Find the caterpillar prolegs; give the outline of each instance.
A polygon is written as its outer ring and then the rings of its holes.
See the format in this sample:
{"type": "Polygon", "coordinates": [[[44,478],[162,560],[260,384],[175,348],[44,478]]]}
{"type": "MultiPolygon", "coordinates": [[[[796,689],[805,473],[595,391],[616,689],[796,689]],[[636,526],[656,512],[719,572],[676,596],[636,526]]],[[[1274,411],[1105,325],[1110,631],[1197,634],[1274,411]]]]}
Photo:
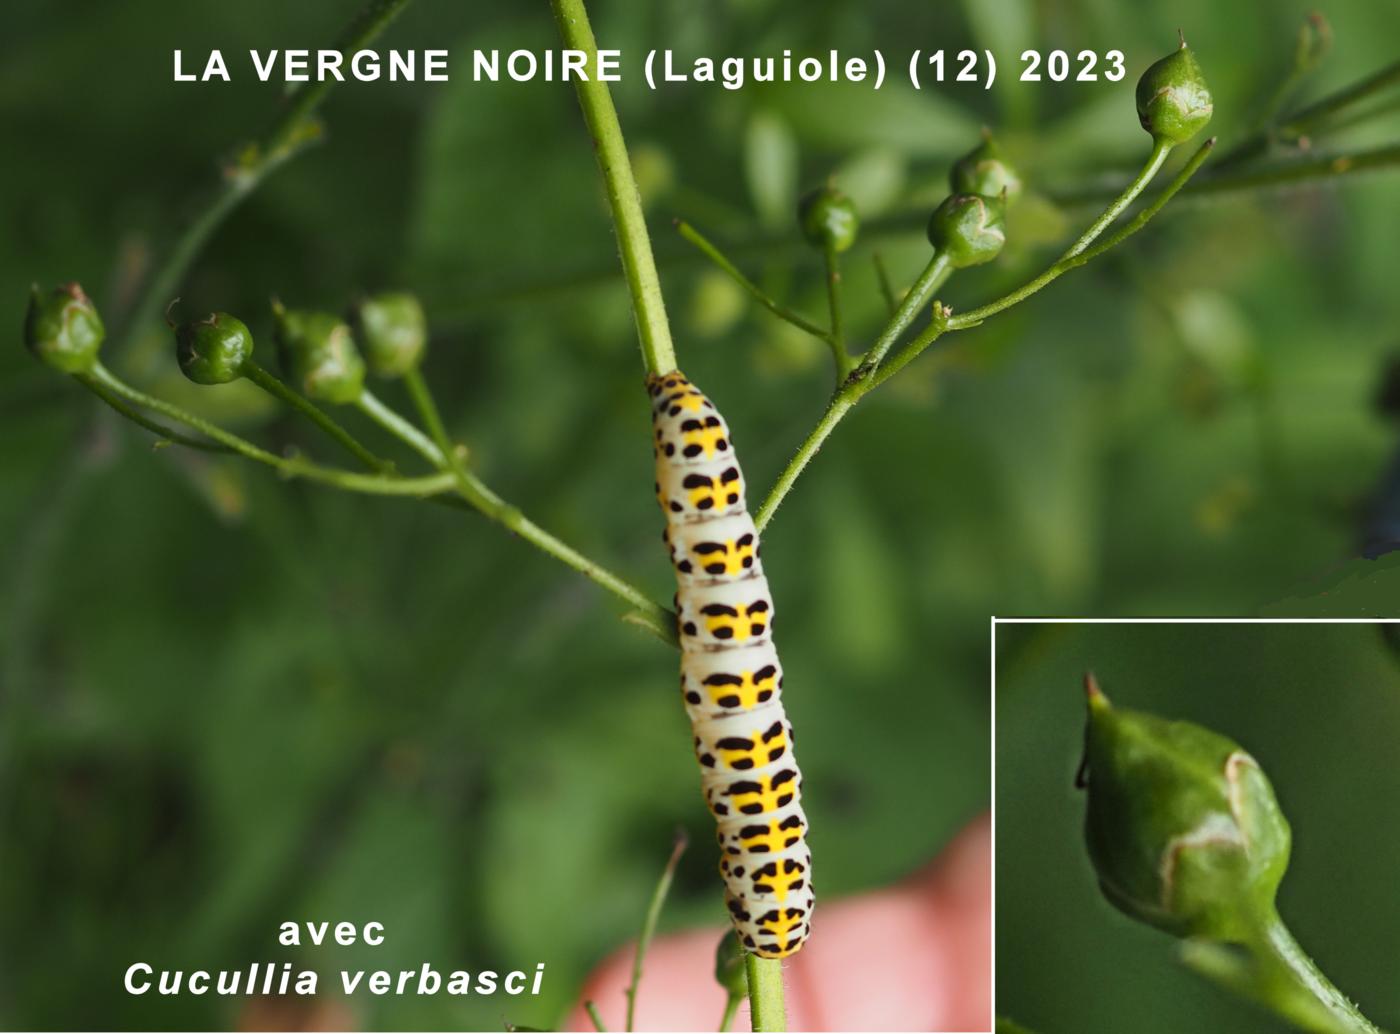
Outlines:
{"type": "Polygon", "coordinates": [[[761,567],[758,533],[746,508],[744,483],[725,422],[711,401],[678,371],[649,378],[654,424],[657,496],[667,520],[665,536],[678,582],[676,605],[681,651],[681,690],[692,727],[705,801],[717,823],[727,906],[742,945],[761,958],[782,958],[798,951],[809,935],[814,902],[799,773],[792,751],[792,731],[781,702],[782,670],[772,639],[773,602],[761,567]]]}

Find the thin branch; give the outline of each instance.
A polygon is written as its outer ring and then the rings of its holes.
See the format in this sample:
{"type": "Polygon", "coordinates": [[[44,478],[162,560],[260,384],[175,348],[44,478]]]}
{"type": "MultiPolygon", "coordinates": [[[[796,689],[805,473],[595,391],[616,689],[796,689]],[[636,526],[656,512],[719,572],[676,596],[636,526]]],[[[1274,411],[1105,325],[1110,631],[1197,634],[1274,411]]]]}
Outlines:
{"type": "Polygon", "coordinates": [[[184,435],[148,417],[103,386],[99,381],[83,376],[74,378],[120,415],[158,436],[157,446],[164,444],[177,444],[198,450],[214,453],[230,454],[233,450],[224,445],[184,435]]]}
{"type": "Polygon", "coordinates": [[[441,469],[447,469],[447,456],[426,436],[415,426],[381,401],[367,388],[363,388],[353,404],[387,431],[407,444],[432,465],[441,469]]]}
{"type": "Polygon", "coordinates": [[[713,243],[686,221],[678,219],[673,222],[678,233],[697,248],[701,253],[763,306],[776,316],[808,334],[828,343],[832,342],[832,334],[774,300],[744,274],[713,243]]]}
{"type": "Polygon", "coordinates": [[[876,251],[872,253],[872,259],[880,292],[885,301],[890,317],[894,316],[898,308],[898,302],[889,275],[886,265],[880,252],[876,251]]]}
{"type": "Polygon", "coordinates": [[[671,886],[678,863],[688,844],[688,837],[683,829],[677,828],[671,853],[661,876],[652,894],[639,937],[634,957],[630,983],[625,992],[627,1002],[625,1031],[632,1032],[634,1028],[636,998],[642,977],[645,954],[654,935],[665,900],[671,886]]]}
{"type": "Polygon", "coordinates": [[[670,610],[650,599],[644,592],[537,525],[516,508],[499,497],[462,464],[459,450],[451,442],[426,382],[419,370],[415,369],[405,374],[404,380],[413,402],[432,438],[431,451],[424,449],[423,454],[455,480],[461,497],[479,512],[517,534],[547,554],[564,563],[635,608],[623,618],[642,627],[673,647],[678,645],[675,616],[670,610]]]}
{"type": "Polygon", "coordinates": [[[390,465],[372,453],[324,411],[293,390],[249,357],[243,364],[242,373],[249,380],[270,395],[304,416],[341,446],[369,470],[387,474],[391,469],[390,465]]]}
{"type": "MultiPolygon", "coordinates": [[[[677,367],[658,276],[644,215],[617,114],[606,82],[591,75],[576,78],[576,88],[584,119],[591,134],[614,223],[625,276],[630,292],[645,364],[649,374],[665,374],[677,367]]],[[[551,0],[558,28],[567,48],[585,53],[589,68],[596,64],[597,46],[582,0],[551,0]]]]}
{"type": "MultiPolygon", "coordinates": [[[[274,171],[323,135],[319,126],[311,116],[337,81],[333,77],[304,85],[290,96],[288,105],[260,141],[244,147],[233,164],[224,169],[221,183],[176,241],[164,263],[151,276],[118,335],[124,346],[141,328],[153,322],[163,305],[176,293],[190,267],[226,217],[274,171]]],[[[340,34],[333,48],[347,54],[365,47],[406,7],[410,0],[370,0],[355,19],[340,34]]]]}
{"type": "Polygon", "coordinates": [[[596,1005],[592,1000],[584,1001],[584,1007],[597,1032],[601,1034],[606,1034],[607,1029],[597,1009],[596,1005]]]}
{"type": "MultiPolygon", "coordinates": [[[[1168,148],[1157,143],[1139,175],[1076,240],[1050,268],[1024,286],[983,307],[954,318],[940,305],[931,324],[891,361],[892,369],[880,370],[881,361],[947,271],[946,257],[937,253],[895,317],[850,377],[840,386],[820,420],[798,448],[755,515],[755,523],[760,532],[767,526],[780,504],[838,424],[861,398],[894,374],[948,330],[964,329],[1030,296],[1068,270],[1084,263],[1093,243],[1142,192],[1164,162],[1168,148]]],[[[1208,154],[1213,141],[1207,142],[1155,202],[1108,239],[1112,244],[1118,244],[1155,214],[1182,186],[1208,154]]]]}
{"type": "MultiPolygon", "coordinates": [[[[949,319],[947,329],[958,330],[973,326],[990,316],[1023,301],[1066,272],[1081,265],[1135,233],[1174,196],[1178,193],[1209,155],[1216,140],[1211,137],[1201,146],[1167,187],[1153,198],[1152,202],[1096,249],[1090,246],[1114,220],[1102,216],[1066,252],[1041,274],[1023,286],[990,303],[949,319]]],[[[1106,209],[1115,217],[1123,212],[1142,191],[1160,166],[1164,156],[1157,147],[1141,175],[1106,209]]]]}
{"type": "Polygon", "coordinates": [[[826,286],[829,301],[830,329],[829,343],[833,354],[838,384],[844,381],[849,374],[854,364],[847,350],[845,342],[843,314],[840,294],[841,278],[838,255],[835,249],[829,246],[823,249],[826,286]]]}
{"type": "Polygon", "coordinates": [[[361,474],[324,466],[296,457],[278,456],[175,405],[140,391],[123,382],[99,362],[81,378],[89,379],[130,404],[149,410],[192,428],[247,458],[270,466],[289,477],[302,477],[346,490],[372,494],[425,497],[452,490],[452,476],[442,474],[419,478],[408,478],[379,474],[361,474]]]}

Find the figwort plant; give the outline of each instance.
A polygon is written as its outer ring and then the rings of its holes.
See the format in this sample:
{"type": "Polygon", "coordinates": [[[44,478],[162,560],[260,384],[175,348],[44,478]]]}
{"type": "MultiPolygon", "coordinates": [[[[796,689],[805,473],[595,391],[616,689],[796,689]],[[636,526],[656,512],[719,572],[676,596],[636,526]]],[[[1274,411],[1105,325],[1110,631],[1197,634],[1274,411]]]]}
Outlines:
{"type": "MultiPolygon", "coordinates": [[[[126,381],[100,361],[106,331],[97,307],[76,283],[47,291],[32,289],[23,340],[39,360],[76,380],[122,416],[155,434],[159,444],[237,455],[272,468],[285,478],[303,478],[346,491],[402,496],[475,511],[588,578],[626,604],[625,618],[675,646],[675,615],[626,579],[562,541],[495,493],[471,470],[469,454],[449,437],[424,374],[429,336],[423,308],[411,293],[393,292],[360,299],[344,314],[292,308],[272,301],[273,350],[258,349],[245,319],[218,311],[171,323],[175,360],[187,378],[212,390],[240,379],[249,381],[312,424],[355,461],[355,470],[272,451],[126,381]],[[355,406],[422,460],[424,470],[406,473],[346,431],[331,409],[355,406]],[[370,390],[369,377],[401,381],[418,420],[399,413],[370,390]],[[265,351],[276,352],[280,378],[260,363],[265,351]]],[[[952,167],[949,197],[933,211],[910,213],[907,222],[926,223],[930,250],[923,269],[904,293],[896,293],[882,264],[875,260],[891,316],[864,350],[851,351],[843,315],[841,262],[862,233],[856,207],[832,184],[803,198],[795,229],[823,258],[829,310],[825,327],[774,300],[692,225],[677,220],[678,232],[769,311],[825,344],[832,353],[836,389],[755,514],[759,530],[768,524],[822,445],[859,401],[949,335],[972,328],[1027,299],[1059,277],[1114,248],[1146,225],[1178,192],[1226,192],[1345,175],[1365,169],[1400,166],[1400,143],[1359,154],[1322,156],[1302,146],[1356,115],[1356,105],[1400,80],[1399,64],[1308,106],[1285,114],[1289,95],[1320,55],[1315,21],[1289,77],[1256,132],[1194,182],[1215,141],[1203,142],[1154,194],[1147,192],[1175,149],[1196,137],[1212,116],[1212,101],[1200,65],[1185,44],[1146,70],[1137,86],[1137,116],[1151,141],[1140,171],[1114,195],[1069,246],[1038,275],[993,301],[960,311],[934,297],[955,272],[996,260],[1007,238],[1006,214],[1022,193],[1022,175],[1010,165],[989,133],[952,167]]],[[[264,179],[322,136],[315,112],[334,82],[301,86],[264,137],[241,148],[199,215],[176,240],[116,332],[118,348],[149,327],[177,290],[217,227],[264,179]]],[[[578,98],[602,173],[647,375],[665,375],[677,367],[653,250],[616,111],[606,83],[577,79],[578,98]]],[[[742,952],[730,933],[718,948],[715,976],[728,993],[723,1028],[747,995],[755,1030],[782,1030],[786,1024],[780,963],[742,952]]],[[[336,42],[341,51],[364,47],[406,6],[409,0],[372,0],[336,42]]],[[[593,58],[597,50],[583,0],[550,0],[564,44],[593,58]]],[[[628,999],[627,1025],[630,1030],[641,965],[682,846],[678,844],[647,913],[628,999]]],[[[1262,921],[1250,926],[1284,969],[1292,965],[1273,925],[1262,921]]],[[[1100,200],[1091,192],[1054,198],[1069,206],[1100,200]]],[[[1231,955],[1196,953],[1224,974],[1231,955]]],[[[1091,761],[1091,794],[1109,784],[1091,761]]],[[[1287,842],[1280,818],[1273,836],[1287,842]]]]}
{"type": "Polygon", "coordinates": [[[1269,1008],[1298,1027],[1321,1034],[1379,1034],[1378,1030],[1327,978],[1298,945],[1278,914],[1275,897],[1288,865],[1292,833],[1269,780],[1255,759],[1234,741],[1202,726],[1113,707],[1090,674],[1085,681],[1088,709],[1084,753],[1077,784],[1087,790],[1085,842],[1104,897],[1125,914],[1183,940],[1182,959],[1200,973],[1269,1008]]]}

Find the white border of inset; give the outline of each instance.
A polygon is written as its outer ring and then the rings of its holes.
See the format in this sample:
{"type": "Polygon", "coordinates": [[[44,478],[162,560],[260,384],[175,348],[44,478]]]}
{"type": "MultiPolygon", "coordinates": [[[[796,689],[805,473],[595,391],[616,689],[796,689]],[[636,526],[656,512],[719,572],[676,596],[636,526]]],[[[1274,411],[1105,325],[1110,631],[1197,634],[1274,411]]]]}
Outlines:
{"type": "Polygon", "coordinates": [[[992,1025],[995,1030],[997,1011],[996,979],[996,914],[997,908],[996,875],[997,839],[996,780],[997,729],[996,716],[997,656],[997,625],[1148,625],[1152,624],[1197,625],[1273,624],[1284,625],[1400,625],[1400,618],[1392,617],[1057,617],[1000,617],[992,614],[990,621],[990,727],[991,731],[990,792],[991,832],[990,855],[991,901],[991,965],[990,976],[992,1025]]]}

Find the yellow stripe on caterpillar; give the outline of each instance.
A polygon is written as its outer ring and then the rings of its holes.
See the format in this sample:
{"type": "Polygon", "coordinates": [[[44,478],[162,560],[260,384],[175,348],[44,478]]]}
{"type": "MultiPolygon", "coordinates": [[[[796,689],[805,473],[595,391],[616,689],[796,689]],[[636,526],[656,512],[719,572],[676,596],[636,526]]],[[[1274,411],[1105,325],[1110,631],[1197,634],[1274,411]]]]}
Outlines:
{"type": "Polygon", "coordinates": [[[681,652],[681,691],[692,727],[704,798],[716,821],[727,907],[742,945],[759,956],[779,959],[798,951],[809,935],[813,903],[810,854],[805,843],[807,821],[800,804],[802,779],[793,754],[793,732],[782,705],[783,672],[772,642],[773,602],[761,565],[759,536],[746,507],[744,481],[727,425],[712,402],[678,371],[649,379],[654,421],[655,489],[668,525],[664,536],[678,584],[675,602],[681,652]]]}

